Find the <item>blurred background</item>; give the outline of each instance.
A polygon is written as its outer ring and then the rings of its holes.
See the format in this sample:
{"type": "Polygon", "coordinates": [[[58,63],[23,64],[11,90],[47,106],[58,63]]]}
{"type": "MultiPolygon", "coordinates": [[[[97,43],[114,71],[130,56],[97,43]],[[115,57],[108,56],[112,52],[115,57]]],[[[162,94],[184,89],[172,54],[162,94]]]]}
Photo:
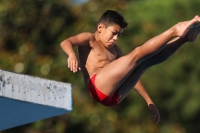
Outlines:
{"type": "Polygon", "coordinates": [[[93,100],[89,95],[83,81],[81,71],[75,74],[69,71],[67,67],[67,55],[60,49],[60,42],[69,37],[85,31],[94,32],[96,27],[97,22],[102,13],[109,9],[116,10],[124,15],[129,24],[128,28],[126,28],[117,43],[122,49],[123,53],[126,54],[152,37],[157,35],[178,22],[193,18],[196,14],[200,14],[200,0],[125,0],[58,0],[0,0],[0,69],[7,70],[23,74],[31,75],[58,81],[72,83],[73,91],[73,111],[63,115],[39,121],[0,132],[1,133],[200,133],[200,117],[200,62],[199,58],[200,44],[200,39],[193,43],[187,43],[180,48],[173,56],[163,63],[148,69],[141,79],[144,85],[160,112],[161,120],[159,124],[155,124],[152,119],[152,115],[145,102],[134,90],[116,107],[105,107],[93,100]]]}

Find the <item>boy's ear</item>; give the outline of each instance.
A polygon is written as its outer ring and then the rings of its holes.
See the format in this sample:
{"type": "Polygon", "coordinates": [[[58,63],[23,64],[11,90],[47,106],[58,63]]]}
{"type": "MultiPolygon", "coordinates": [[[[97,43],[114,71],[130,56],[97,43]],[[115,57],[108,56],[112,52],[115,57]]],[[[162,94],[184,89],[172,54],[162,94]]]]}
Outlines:
{"type": "Polygon", "coordinates": [[[105,27],[105,25],[101,23],[99,23],[97,27],[98,32],[101,33],[102,31],[105,27]]]}

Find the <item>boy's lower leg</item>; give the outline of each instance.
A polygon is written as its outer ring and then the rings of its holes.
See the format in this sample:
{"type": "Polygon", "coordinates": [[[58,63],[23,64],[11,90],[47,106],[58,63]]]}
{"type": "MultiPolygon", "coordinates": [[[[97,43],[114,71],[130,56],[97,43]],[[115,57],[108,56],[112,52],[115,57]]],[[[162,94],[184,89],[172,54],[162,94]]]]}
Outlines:
{"type": "Polygon", "coordinates": [[[144,63],[145,63],[147,68],[154,65],[158,64],[166,60],[178,50],[183,44],[187,42],[191,42],[195,41],[198,37],[200,32],[200,25],[199,27],[193,28],[190,29],[187,34],[184,38],[179,38],[181,37],[176,38],[169,42],[167,44],[159,53],[154,56],[153,56],[145,61],[144,63]]]}
{"type": "Polygon", "coordinates": [[[178,37],[167,43],[163,49],[160,52],[149,58],[148,58],[138,66],[136,68],[129,76],[120,87],[119,89],[120,101],[125,97],[130,90],[132,90],[132,89],[140,78],[147,68],[165,61],[166,60],[178,50],[184,43],[189,42],[195,41],[197,39],[200,32],[200,25],[199,27],[193,28],[188,31],[187,35],[183,38],[178,37]]]}
{"type": "Polygon", "coordinates": [[[189,21],[181,22],[175,25],[168,30],[157,36],[149,40],[141,46],[137,48],[139,48],[139,55],[136,51],[138,57],[137,57],[141,62],[150,57],[156,54],[162,50],[165,46],[169,40],[171,40],[172,37],[184,37],[187,33],[188,30],[192,25],[194,30],[200,26],[197,27],[193,26],[197,21],[199,24],[200,18],[200,17],[196,16],[195,15],[194,19],[193,19],[189,21]]]}

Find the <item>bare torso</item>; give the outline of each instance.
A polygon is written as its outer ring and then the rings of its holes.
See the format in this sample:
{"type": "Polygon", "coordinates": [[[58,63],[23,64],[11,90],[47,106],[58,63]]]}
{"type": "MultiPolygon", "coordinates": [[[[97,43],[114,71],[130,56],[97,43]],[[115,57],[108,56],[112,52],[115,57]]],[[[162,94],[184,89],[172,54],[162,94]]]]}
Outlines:
{"type": "Polygon", "coordinates": [[[114,44],[112,47],[108,48],[110,49],[106,48],[97,42],[94,35],[93,35],[90,42],[87,44],[79,46],[78,47],[79,60],[81,69],[84,79],[86,85],[86,87],[89,81],[90,77],[96,74],[98,74],[99,71],[108,64],[113,61],[117,58],[117,49],[118,47],[114,44]]]}

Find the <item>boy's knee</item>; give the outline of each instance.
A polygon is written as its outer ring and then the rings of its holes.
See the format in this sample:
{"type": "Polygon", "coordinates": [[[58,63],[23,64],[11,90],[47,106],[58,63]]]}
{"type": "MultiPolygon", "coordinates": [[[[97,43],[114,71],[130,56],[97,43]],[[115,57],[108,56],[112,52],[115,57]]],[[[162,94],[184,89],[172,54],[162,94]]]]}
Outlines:
{"type": "Polygon", "coordinates": [[[132,61],[133,62],[137,63],[141,63],[142,60],[143,62],[143,57],[141,55],[141,48],[140,47],[136,47],[130,54],[132,61]]]}

